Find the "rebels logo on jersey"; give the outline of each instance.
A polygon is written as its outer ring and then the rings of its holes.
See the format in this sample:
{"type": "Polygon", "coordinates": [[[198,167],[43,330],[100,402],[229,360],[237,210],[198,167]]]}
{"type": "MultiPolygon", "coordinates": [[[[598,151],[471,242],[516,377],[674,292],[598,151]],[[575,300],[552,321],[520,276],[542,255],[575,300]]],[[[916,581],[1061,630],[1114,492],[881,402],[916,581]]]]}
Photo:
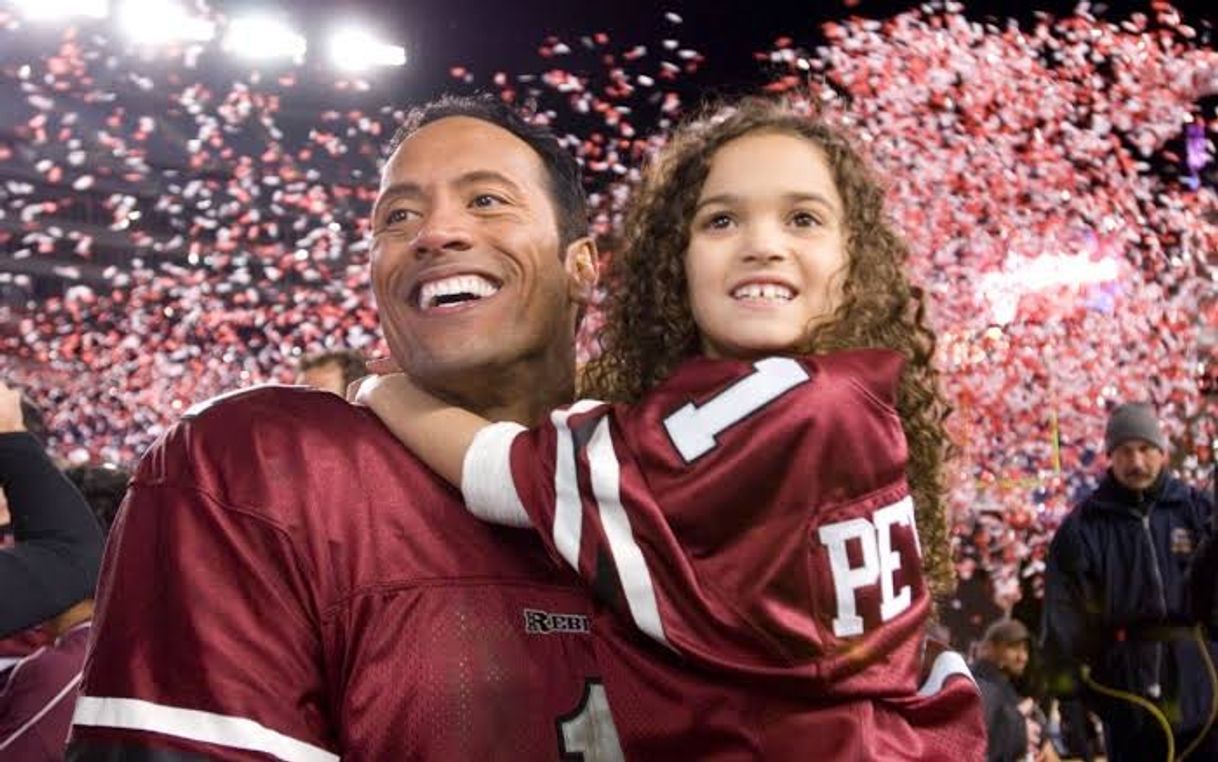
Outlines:
{"type": "Polygon", "coordinates": [[[523,612],[526,632],[533,634],[571,633],[587,633],[591,630],[588,616],[577,614],[563,614],[553,613],[525,608],[523,612]]]}

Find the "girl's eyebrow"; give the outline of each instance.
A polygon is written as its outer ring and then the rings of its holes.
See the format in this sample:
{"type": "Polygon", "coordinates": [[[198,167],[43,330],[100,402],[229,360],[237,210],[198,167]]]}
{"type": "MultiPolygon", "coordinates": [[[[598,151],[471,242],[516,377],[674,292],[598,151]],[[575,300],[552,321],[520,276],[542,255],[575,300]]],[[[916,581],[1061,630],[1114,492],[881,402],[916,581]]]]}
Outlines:
{"type": "MultiPolygon", "coordinates": [[[[783,195],[783,200],[789,202],[800,202],[809,201],[821,204],[836,214],[840,214],[838,207],[829,197],[817,192],[797,191],[799,192],[789,192],[783,195]]],[[[699,201],[695,208],[695,214],[706,206],[715,204],[732,205],[740,202],[741,196],[728,192],[707,197],[699,201]]]]}

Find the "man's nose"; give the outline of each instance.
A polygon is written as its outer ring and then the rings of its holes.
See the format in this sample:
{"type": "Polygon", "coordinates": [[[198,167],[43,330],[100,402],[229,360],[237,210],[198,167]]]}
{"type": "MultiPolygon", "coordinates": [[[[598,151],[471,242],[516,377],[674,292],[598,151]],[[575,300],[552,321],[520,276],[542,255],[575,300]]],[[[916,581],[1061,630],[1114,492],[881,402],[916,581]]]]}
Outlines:
{"type": "Polygon", "coordinates": [[[458,252],[468,250],[472,245],[472,238],[468,227],[455,211],[443,209],[434,209],[424,218],[423,223],[411,244],[412,252],[417,256],[435,256],[448,252],[458,252]]]}

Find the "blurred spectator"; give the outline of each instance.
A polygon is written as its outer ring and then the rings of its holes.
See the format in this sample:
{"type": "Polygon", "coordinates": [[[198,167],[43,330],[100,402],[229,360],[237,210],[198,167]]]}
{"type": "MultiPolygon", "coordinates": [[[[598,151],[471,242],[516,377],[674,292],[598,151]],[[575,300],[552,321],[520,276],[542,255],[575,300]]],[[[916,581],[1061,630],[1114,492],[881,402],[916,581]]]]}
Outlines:
{"type": "Polygon", "coordinates": [[[23,420],[20,392],[0,382],[0,482],[12,519],[14,546],[0,550],[0,638],[56,616],[91,594],[95,586],[102,547],[102,536],[83,499],[56,467],[23,420]]]}
{"type": "Polygon", "coordinates": [[[1199,545],[1212,531],[1213,506],[1208,496],[1169,475],[1165,467],[1168,445],[1155,412],[1149,405],[1134,403],[1117,406],[1110,415],[1104,438],[1110,466],[1101,484],[1063,522],[1051,545],[1047,566],[1043,634],[1050,674],[1050,691],[1067,697],[1078,693],[1103,722],[1109,760],[1173,760],[1195,751],[1198,759],[1218,758],[1218,733],[1214,732],[1213,704],[1218,687],[1213,664],[1218,646],[1193,620],[1186,594],[1186,574],[1199,545]]]}
{"type": "Polygon", "coordinates": [[[986,762],[1021,762],[1027,759],[1048,762],[1057,761],[1057,755],[1045,734],[1046,718],[1036,707],[1033,699],[1020,694],[1015,684],[1023,675],[1029,660],[1030,634],[1025,625],[1018,620],[1008,619],[995,622],[989,626],[979,646],[977,661],[971,667],[982,694],[987,732],[987,749],[986,762]]]}
{"type": "MultiPolygon", "coordinates": [[[[84,662],[94,606],[91,595],[49,621],[45,628],[53,640],[0,675],[0,758],[36,762],[62,759],[84,662]]],[[[87,466],[70,469],[68,477],[86,497],[93,512],[107,533],[125,493],[129,476],[126,471],[110,466],[87,466]]]]}
{"type": "Polygon", "coordinates": [[[368,374],[364,358],[360,352],[353,350],[335,350],[308,355],[299,362],[296,383],[331,392],[345,397],[348,385],[368,374]]]}

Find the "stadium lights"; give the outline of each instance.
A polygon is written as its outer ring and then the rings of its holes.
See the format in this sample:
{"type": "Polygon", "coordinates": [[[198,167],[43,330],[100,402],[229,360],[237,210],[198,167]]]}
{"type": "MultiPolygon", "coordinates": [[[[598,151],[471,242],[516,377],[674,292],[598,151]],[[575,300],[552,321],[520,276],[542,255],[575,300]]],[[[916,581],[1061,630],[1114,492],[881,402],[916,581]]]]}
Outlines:
{"type": "Polygon", "coordinates": [[[83,16],[97,18],[106,18],[109,13],[109,0],[13,0],[13,4],[25,19],[35,21],[44,21],[65,19],[83,16]]]}
{"type": "Polygon", "coordinates": [[[339,68],[350,71],[360,71],[375,67],[403,66],[406,62],[406,55],[404,47],[386,43],[378,39],[368,31],[352,27],[345,27],[335,31],[330,38],[330,55],[332,63],[339,68]]]}
{"type": "Polygon", "coordinates": [[[226,51],[242,57],[259,60],[268,60],[289,58],[299,62],[303,58],[307,48],[306,38],[284,22],[272,16],[250,15],[234,18],[228,25],[222,46],[226,51]]]}
{"type": "Polygon", "coordinates": [[[1091,285],[1116,280],[1120,275],[1118,262],[1112,258],[1092,259],[1086,252],[1073,255],[1049,255],[1030,258],[1017,257],[1010,262],[1006,272],[987,274],[982,279],[988,285],[1004,285],[1025,293],[1057,287],[1091,285]]]}
{"type": "Polygon", "coordinates": [[[1016,256],[1008,259],[1003,271],[982,275],[980,289],[990,303],[992,320],[1003,326],[1015,318],[1019,298],[1024,295],[1059,287],[1075,287],[1095,285],[1116,281],[1122,276],[1118,260],[1109,257],[1094,259],[1084,252],[1075,255],[1063,254],[1027,258],[1016,256]]]}
{"type": "Polygon", "coordinates": [[[162,0],[125,0],[116,12],[118,24],[133,41],[147,45],[160,45],[178,42],[207,42],[215,36],[215,26],[211,21],[189,15],[180,5],[162,0]]]}

